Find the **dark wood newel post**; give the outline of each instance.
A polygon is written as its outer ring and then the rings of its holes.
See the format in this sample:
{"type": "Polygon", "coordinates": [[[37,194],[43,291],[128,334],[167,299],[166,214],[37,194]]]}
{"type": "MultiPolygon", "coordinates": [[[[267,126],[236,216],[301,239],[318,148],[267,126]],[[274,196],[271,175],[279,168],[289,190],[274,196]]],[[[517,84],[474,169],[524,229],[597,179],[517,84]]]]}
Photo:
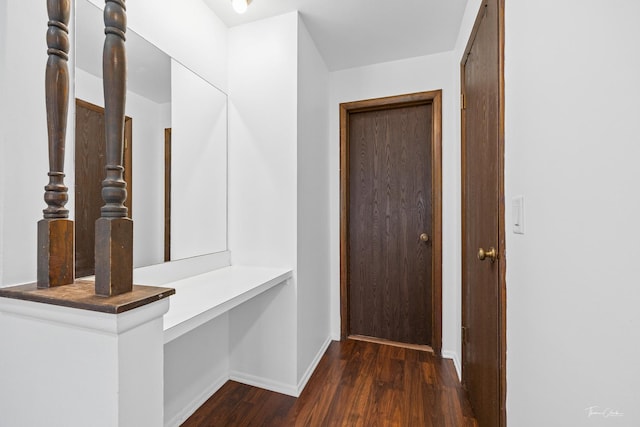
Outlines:
{"type": "Polygon", "coordinates": [[[64,183],[64,161],[69,92],[68,54],[69,50],[68,25],[70,13],[70,0],[47,0],[47,7],[49,19],[46,37],[48,49],[48,58],[46,66],[45,81],[46,106],[48,135],[49,171],[49,183],[45,187],[44,199],[48,206],[43,212],[45,217],[38,222],[38,241],[37,288],[46,288],[74,283],[74,223],[68,219],[69,212],[65,207],[68,200],[68,190],[64,183]]]}
{"type": "Polygon", "coordinates": [[[127,216],[127,209],[124,205],[127,196],[126,183],[123,178],[123,157],[124,119],[126,95],[126,55],[125,51],[126,9],[125,0],[106,0],[104,9],[105,39],[103,55],[103,75],[105,110],[106,152],[106,177],[102,184],[102,196],[105,204],[101,209],[101,217],[96,222],[96,237],[95,260],[96,279],[95,292],[101,296],[112,296],[132,291],[133,259],[132,251],[133,241],[133,223],[127,216]]]}

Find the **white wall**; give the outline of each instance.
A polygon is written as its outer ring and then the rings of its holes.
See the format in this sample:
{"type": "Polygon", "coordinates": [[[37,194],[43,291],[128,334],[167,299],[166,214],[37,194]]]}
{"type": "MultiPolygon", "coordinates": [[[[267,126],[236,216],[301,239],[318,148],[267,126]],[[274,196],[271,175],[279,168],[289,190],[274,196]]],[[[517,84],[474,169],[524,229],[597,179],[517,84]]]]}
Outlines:
{"type": "MultiPolygon", "coordinates": [[[[297,153],[296,149],[297,53],[297,13],[288,14],[232,28],[229,33],[229,247],[232,253],[232,263],[293,268],[296,264],[296,193],[297,153]]],[[[230,312],[230,367],[234,376],[241,376],[246,381],[269,381],[271,388],[290,393],[296,390],[296,276],[287,285],[273,289],[230,312]]]]}
{"type": "Polygon", "coordinates": [[[506,214],[509,221],[511,197],[525,195],[525,235],[515,235],[507,228],[507,345],[507,411],[509,426],[565,425],[640,425],[640,362],[640,347],[636,341],[640,315],[640,289],[636,283],[640,273],[639,218],[640,214],[639,130],[640,56],[638,52],[640,3],[632,0],[621,0],[605,4],[593,0],[558,2],[547,0],[536,2],[506,2],[506,214]],[[587,408],[592,406],[624,413],[623,417],[588,416],[587,408]]]}
{"type": "MultiPolygon", "coordinates": [[[[171,127],[170,117],[167,116],[165,105],[156,103],[133,92],[127,91],[126,115],[132,118],[132,183],[127,184],[131,186],[133,199],[132,208],[134,224],[134,267],[163,263],[164,250],[164,127],[171,127]]],[[[75,69],[75,96],[79,99],[104,107],[103,80],[80,69],[75,69]]],[[[69,121],[72,127],[74,121],[69,121]]]]}
{"type": "Polygon", "coordinates": [[[460,211],[460,166],[459,131],[455,129],[459,92],[454,89],[458,59],[450,53],[443,53],[334,72],[330,74],[331,90],[329,110],[330,118],[330,184],[331,276],[331,332],[334,339],[340,339],[340,301],[339,202],[339,103],[424,91],[442,89],[443,99],[442,123],[443,219],[443,354],[454,359],[458,363],[460,352],[460,229],[459,225],[460,211]]]}
{"type": "Polygon", "coordinates": [[[313,368],[312,363],[330,336],[329,308],[330,304],[329,253],[329,143],[330,139],[328,131],[329,117],[327,107],[329,100],[329,73],[325,64],[301,18],[298,20],[298,122],[297,126],[298,136],[297,163],[298,161],[297,216],[298,330],[298,365],[297,382],[304,380],[307,368],[313,368]]]}

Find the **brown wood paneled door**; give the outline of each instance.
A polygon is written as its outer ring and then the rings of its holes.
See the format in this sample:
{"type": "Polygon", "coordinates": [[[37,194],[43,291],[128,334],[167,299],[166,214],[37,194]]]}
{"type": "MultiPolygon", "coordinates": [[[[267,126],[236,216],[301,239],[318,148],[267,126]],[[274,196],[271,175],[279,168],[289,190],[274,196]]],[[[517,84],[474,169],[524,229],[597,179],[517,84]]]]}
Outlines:
{"type": "MultiPolygon", "coordinates": [[[[76,104],[75,161],[75,267],[76,277],[83,277],[95,274],[95,222],[100,216],[100,209],[104,204],[101,194],[102,182],[105,178],[106,152],[106,144],[104,111],[102,107],[77,99],[76,104]]],[[[131,177],[132,152],[131,148],[132,138],[132,119],[126,116],[125,123],[124,164],[128,195],[125,204],[128,209],[128,216],[131,217],[132,184],[131,177]]]]}
{"type": "Polygon", "coordinates": [[[463,117],[462,162],[462,340],[462,370],[463,382],[480,427],[496,427],[505,425],[505,360],[506,350],[504,268],[504,162],[502,60],[502,7],[498,0],[490,0],[483,3],[462,62],[463,117]]]}
{"type": "Polygon", "coordinates": [[[369,337],[409,344],[428,345],[440,349],[440,342],[434,342],[434,332],[439,329],[440,308],[433,306],[440,292],[434,292],[434,276],[439,274],[438,260],[434,262],[434,252],[440,253],[439,245],[440,237],[440,180],[436,179],[434,196],[434,174],[439,175],[439,150],[434,148],[434,119],[434,110],[440,108],[429,98],[420,102],[408,95],[403,104],[398,97],[379,101],[380,105],[372,107],[373,100],[359,103],[342,104],[343,110],[351,108],[343,130],[347,143],[343,148],[343,163],[348,169],[344,192],[344,209],[346,251],[343,255],[345,268],[348,327],[347,335],[369,337]]]}

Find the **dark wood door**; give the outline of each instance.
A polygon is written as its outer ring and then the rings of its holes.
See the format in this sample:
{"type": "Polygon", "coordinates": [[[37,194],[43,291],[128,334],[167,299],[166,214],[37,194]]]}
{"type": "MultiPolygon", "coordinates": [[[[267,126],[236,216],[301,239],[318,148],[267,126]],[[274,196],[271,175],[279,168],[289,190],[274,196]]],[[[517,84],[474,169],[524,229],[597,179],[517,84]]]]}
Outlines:
{"type": "Polygon", "coordinates": [[[350,334],[378,338],[410,344],[430,345],[432,333],[431,242],[422,240],[432,236],[431,142],[432,128],[432,104],[423,104],[354,113],[350,115],[349,131],[349,286],[350,334]]]}
{"type": "MultiPolygon", "coordinates": [[[[106,154],[106,145],[104,111],[102,107],[80,100],[76,100],[75,162],[75,273],[77,278],[95,274],[95,222],[100,216],[100,209],[104,204],[101,193],[102,187],[102,182],[105,178],[106,154]]],[[[128,196],[125,204],[128,208],[128,214],[131,218],[131,156],[132,123],[131,118],[127,117],[125,123],[124,165],[128,196]]]]}
{"type": "Polygon", "coordinates": [[[495,427],[503,425],[503,399],[504,349],[502,272],[504,267],[504,233],[503,178],[503,147],[501,105],[501,94],[500,9],[498,0],[484,2],[462,64],[463,108],[463,136],[462,229],[463,337],[463,380],[480,427],[495,427]],[[492,248],[498,256],[494,261],[492,248]]]}

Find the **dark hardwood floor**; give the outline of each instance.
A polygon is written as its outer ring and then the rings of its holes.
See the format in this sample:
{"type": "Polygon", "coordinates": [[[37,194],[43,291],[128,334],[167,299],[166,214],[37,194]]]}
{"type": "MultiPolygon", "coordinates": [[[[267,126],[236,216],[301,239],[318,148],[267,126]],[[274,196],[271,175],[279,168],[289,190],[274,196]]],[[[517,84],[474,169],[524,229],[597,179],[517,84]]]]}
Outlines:
{"type": "Polygon", "coordinates": [[[184,423],[183,427],[210,426],[388,426],[477,427],[465,392],[458,381],[452,360],[436,358],[432,353],[361,341],[348,340],[341,342],[332,342],[300,397],[296,398],[229,381],[184,423]]]}

